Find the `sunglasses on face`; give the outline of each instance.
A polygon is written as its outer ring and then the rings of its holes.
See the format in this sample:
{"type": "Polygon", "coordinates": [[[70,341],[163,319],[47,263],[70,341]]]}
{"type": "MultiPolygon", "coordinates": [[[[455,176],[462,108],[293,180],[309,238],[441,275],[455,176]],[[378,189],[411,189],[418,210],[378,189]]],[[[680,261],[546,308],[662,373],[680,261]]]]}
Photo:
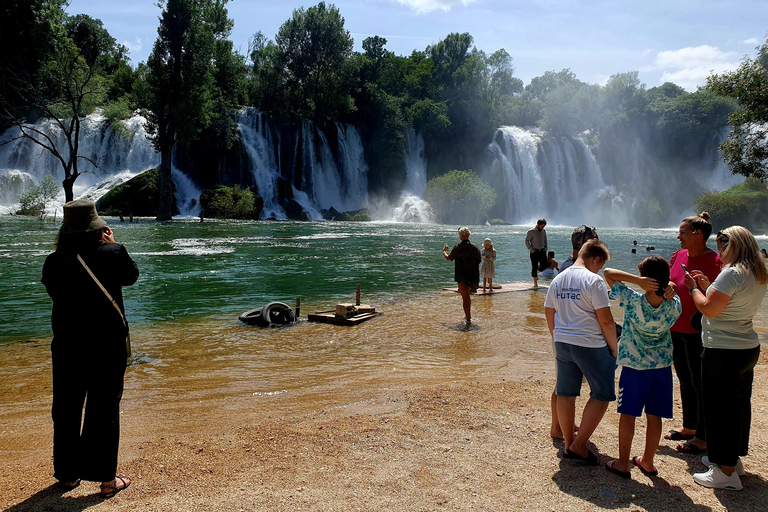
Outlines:
{"type": "Polygon", "coordinates": [[[721,231],[719,231],[716,236],[716,241],[720,243],[723,247],[723,249],[727,248],[727,247],[729,243],[729,236],[721,231]]]}

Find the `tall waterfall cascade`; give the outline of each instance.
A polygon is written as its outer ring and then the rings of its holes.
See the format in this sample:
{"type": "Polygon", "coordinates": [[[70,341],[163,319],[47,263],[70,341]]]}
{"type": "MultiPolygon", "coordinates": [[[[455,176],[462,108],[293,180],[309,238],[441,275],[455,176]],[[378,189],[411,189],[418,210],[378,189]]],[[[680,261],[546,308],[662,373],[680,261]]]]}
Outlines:
{"type": "Polygon", "coordinates": [[[278,130],[274,129],[263,114],[253,109],[245,109],[238,114],[239,138],[247,154],[253,179],[264,202],[263,218],[285,219],[286,215],[278,184],[280,179],[290,181],[292,197],[313,220],[322,220],[321,211],[332,207],[339,211],[359,210],[366,207],[368,202],[367,185],[368,168],[364,158],[362,140],[356,127],[335,123],[335,134],[336,143],[334,147],[328,136],[309,121],[303,121],[294,135],[285,141],[278,130]],[[289,165],[282,163],[279,156],[284,149],[289,149],[292,156],[289,165]],[[284,148],[284,144],[292,144],[291,148],[284,148]]]}
{"type": "Polygon", "coordinates": [[[506,126],[498,129],[488,149],[488,165],[480,174],[482,178],[493,186],[497,193],[497,204],[501,205],[501,214],[505,220],[515,223],[522,223],[544,217],[551,223],[569,224],[578,219],[598,224],[603,213],[594,208],[598,197],[606,188],[600,169],[588,148],[581,140],[567,137],[545,137],[537,132],[513,126],[506,126]]]}
{"type": "Polygon", "coordinates": [[[424,152],[424,138],[412,128],[406,132],[406,145],[404,153],[406,172],[406,182],[405,187],[400,197],[399,204],[391,210],[391,220],[398,222],[407,222],[428,223],[434,221],[434,213],[429,203],[422,199],[426,186],[427,161],[424,152]]]}

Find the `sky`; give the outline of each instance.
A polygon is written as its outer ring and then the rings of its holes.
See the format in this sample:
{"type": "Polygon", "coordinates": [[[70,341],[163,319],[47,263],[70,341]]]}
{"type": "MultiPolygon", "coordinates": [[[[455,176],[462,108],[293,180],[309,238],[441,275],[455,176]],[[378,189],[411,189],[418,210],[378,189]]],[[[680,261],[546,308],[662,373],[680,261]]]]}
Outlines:
{"type": "MultiPolygon", "coordinates": [[[[612,74],[638,70],[641,82],[649,88],[671,81],[691,92],[704,85],[708,74],[735,69],[745,56],[754,57],[756,48],[768,38],[768,1],[764,0],[526,0],[339,0],[326,2],[336,5],[345,21],[345,27],[355,40],[355,51],[362,51],[361,44],[366,37],[377,35],[388,39],[387,49],[399,55],[410,55],[413,50],[422,50],[453,32],[470,33],[477,48],[489,54],[503,47],[512,57],[515,75],[526,83],[547,71],[559,71],[568,67],[583,82],[605,84],[612,74]]],[[[114,38],[129,48],[133,66],[146,60],[155,41],[161,11],[156,0],[71,0],[67,12],[71,15],[83,13],[101,20],[114,38]]],[[[230,38],[241,53],[246,54],[250,37],[259,30],[271,40],[296,8],[315,6],[319,1],[283,0],[232,0],[226,5],[235,25],[230,38]]]]}

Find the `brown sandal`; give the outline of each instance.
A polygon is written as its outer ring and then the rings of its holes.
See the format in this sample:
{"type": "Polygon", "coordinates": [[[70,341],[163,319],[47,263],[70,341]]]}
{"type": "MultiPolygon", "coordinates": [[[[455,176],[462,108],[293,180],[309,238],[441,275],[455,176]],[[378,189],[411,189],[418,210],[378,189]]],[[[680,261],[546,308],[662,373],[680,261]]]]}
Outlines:
{"type": "Polygon", "coordinates": [[[122,475],[117,475],[113,481],[108,483],[104,483],[100,485],[100,493],[101,497],[106,498],[110,498],[119,492],[129,487],[132,482],[130,478],[125,475],[121,474],[122,475]],[[118,486],[118,479],[122,485],[123,486],[118,486]]]}

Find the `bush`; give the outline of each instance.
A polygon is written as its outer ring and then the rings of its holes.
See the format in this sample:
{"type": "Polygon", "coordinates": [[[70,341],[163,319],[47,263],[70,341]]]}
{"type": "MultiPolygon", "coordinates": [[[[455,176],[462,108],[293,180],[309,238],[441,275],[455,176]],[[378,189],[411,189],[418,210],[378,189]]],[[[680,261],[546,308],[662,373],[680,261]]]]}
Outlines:
{"type": "Polygon", "coordinates": [[[19,214],[24,215],[37,216],[41,221],[45,218],[47,206],[58,196],[60,188],[53,175],[46,175],[39,185],[33,184],[23,193],[19,196],[20,206],[19,214]]]}
{"type": "Polygon", "coordinates": [[[487,221],[487,211],[493,207],[496,201],[496,192],[488,185],[480,180],[477,174],[470,170],[466,171],[453,170],[446,174],[432,179],[427,183],[424,198],[432,207],[438,222],[447,223],[470,224],[478,224],[487,221]]]}
{"type": "Polygon", "coordinates": [[[200,200],[204,215],[209,218],[248,219],[258,219],[263,207],[263,199],[248,188],[242,188],[235,184],[233,187],[223,186],[218,186],[214,188],[203,191],[200,197],[200,200]]]}
{"type": "Polygon", "coordinates": [[[711,216],[713,226],[718,230],[733,225],[741,225],[753,231],[768,229],[768,189],[765,183],[756,178],[747,178],[744,183],[734,186],[724,192],[710,191],[706,192],[695,200],[696,211],[707,211],[711,216]]]}

